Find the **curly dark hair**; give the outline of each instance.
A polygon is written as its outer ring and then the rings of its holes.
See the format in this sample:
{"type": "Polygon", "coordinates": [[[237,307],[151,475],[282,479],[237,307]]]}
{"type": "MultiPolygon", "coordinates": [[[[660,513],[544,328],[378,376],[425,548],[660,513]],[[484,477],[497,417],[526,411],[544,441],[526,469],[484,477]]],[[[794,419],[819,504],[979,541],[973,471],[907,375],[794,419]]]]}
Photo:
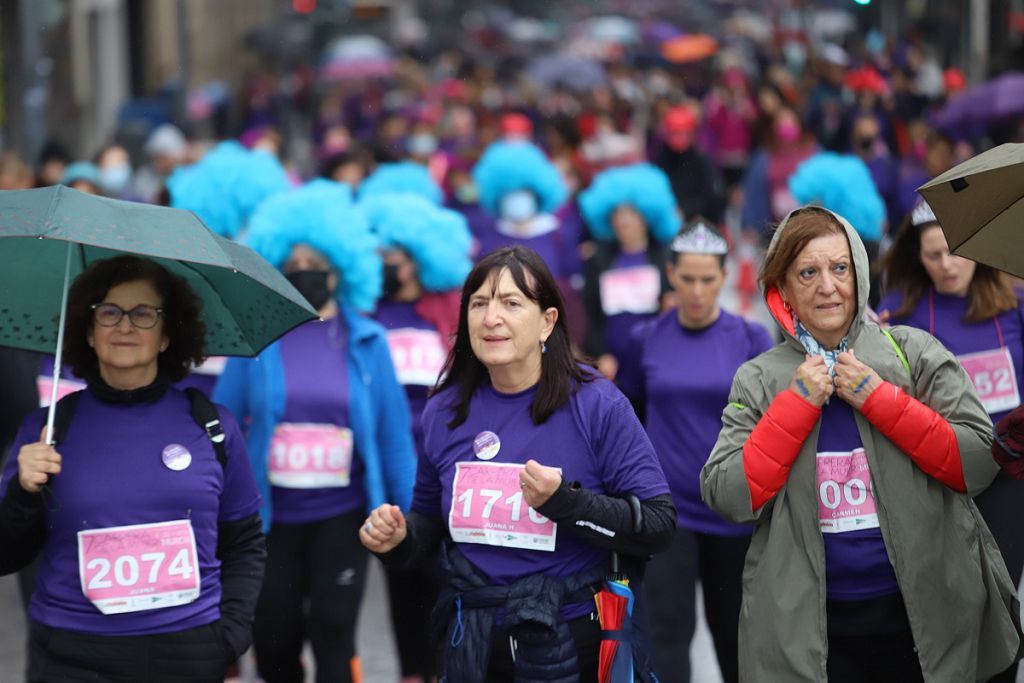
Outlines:
{"type": "Polygon", "coordinates": [[[111,288],[124,283],[140,281],[148,282],[163,299],[163,331],[169,342],[167,349],[158,355],[158,372],[172,382],[183,380],[193,366],[204,362],[206,326],[201,317],[202,302],[183,278],[172,273],[152,260],[126,255],[94,262],[74,280],[69,291],[64,346],[64,360],[75,375],[87,380],[93,380],[99,377],[98,359],[94,350],[87,342],[93,323],[92,305],[102,302],[111,288]]]}

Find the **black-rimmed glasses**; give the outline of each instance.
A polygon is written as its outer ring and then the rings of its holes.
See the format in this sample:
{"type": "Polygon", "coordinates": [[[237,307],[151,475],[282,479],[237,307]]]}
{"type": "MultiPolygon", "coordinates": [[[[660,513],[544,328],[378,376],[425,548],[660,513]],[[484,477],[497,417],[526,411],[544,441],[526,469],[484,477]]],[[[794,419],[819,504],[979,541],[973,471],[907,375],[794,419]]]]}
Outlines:
{"type": "Polygon", "coordinates": [[[95,323],[105,327],[112,327],[118,325],[126,313],[132,325],[140,329],[152,329],[157,323],[164,310],[145,304],[139,305],[130,310],[123,309],[115,304],[106,302],[91,305],[95,323]]]}

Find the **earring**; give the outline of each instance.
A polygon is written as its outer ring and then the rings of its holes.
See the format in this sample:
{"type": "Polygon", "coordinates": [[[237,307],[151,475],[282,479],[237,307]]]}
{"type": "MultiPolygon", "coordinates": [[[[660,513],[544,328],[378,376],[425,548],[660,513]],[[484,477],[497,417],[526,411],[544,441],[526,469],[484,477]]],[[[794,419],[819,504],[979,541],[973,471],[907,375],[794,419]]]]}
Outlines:
{"type": "Polygon", "coordinates": [[[541,343],[541,351],[543,355],[547,352],[547,348],[546,344],[543,340],[541,343]]]}

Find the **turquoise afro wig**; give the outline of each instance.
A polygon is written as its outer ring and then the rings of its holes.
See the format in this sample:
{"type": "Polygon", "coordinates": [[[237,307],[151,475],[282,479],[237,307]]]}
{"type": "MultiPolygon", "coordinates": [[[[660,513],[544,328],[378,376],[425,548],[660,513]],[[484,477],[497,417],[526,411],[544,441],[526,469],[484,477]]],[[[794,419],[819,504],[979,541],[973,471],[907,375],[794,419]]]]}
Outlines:
{"type": "Polygon", "coordinates": [[[246,243],[278,269],[282,267],[296,244],[305,244],[324,254],[341,278],[336,298],[341,302],[361,311],[368,312],[374,309],[382,288],[382,262],[378,252],[379,240],[371,231],[364,211],[354,203],[351,191],[347,185],[323,179],[317,179],[297,189],[272,197],[260,205],[250,220],[246,243]]]}
{"type": "Polygon", "coordinates": [[[379,195],[400,193],[407,194],[415,194],[420,196],[436,205],[440,205],[443,200],[443,192],[440,186],[434,181],[426,167],[420,164],[409,161],[381,164],[359,187],[359,199],[365,199],[379,195]]]}
{"type": "Polygon", "coordinates": [[[653,239],[659,242],[668,243],[675,237],[682,223],[668,178],[661,169],[646,163],[608,169],[597,175],[588,189],[579,195],[579,205],[592,236],[598,240],[613,240],[615,237],[610,218],[618,206],[629,204],[642,216],[653,239]]]}
{"type": "Polygon", "coordinates": [[[795,199],[802,204],[818,204],[844,217],[864,240],[877,241],[881,239],[886,215],[884,202],[877,190],[867,165],[857,156],[824,152],[815,155],[802,162],[788,180],[788,187],[795,199]]]}
{"type": "Polygon", "coordinates": [[[245,227],[253,212],[267,198],[290,189],[292,185],[283,167],[275,156],[263,150],[250,151],[234,141],[220,143],[195,164],[177,168],[167,181],[172,206],[193,211],[215,232],[224,237],[233,238],[245,227]]]}
{"type": "Polygon", "coordinates": [[[542,151],[531,143],[523,141],[509,142],[500,141],[490,144],[472,171],[474,182],[479,191],[483,207],[493,215],[498,215],[501,198],[510,192],[526,189],[535,193],[541,211],[550,213],[560,207],[568,198],[568,190],[559,171],[546,157],[542,151]]]}
{"type": "Polygon", "coordinates": [[[457,212],[439,207],[415,194],[382,194],[365,199],[360,203],[369,218],[371,229],[379,236],[383,249],[398,247],[406,251],[417,265],[420,284],[428,292],[441,292],[460,288],[472,267],[470,255],[472,239],[466,219],[457,212]]]}

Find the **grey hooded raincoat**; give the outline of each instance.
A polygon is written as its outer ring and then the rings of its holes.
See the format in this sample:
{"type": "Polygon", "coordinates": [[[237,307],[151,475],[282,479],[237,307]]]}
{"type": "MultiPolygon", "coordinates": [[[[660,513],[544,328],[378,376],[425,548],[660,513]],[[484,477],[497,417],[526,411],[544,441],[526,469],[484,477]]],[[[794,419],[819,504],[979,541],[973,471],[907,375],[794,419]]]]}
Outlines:
{"type": "MultiPolygon", "coordinates": [[[[946,418],[956,433],[969,495],[958,493],[921,471],[913,461],[855,410],[855,419],[870,467],[882,535],[904,599],[925,680],[929,683],[960,683],[985,680],[1009,666],[1018,656],[1021,644],[1019,603],[999,551],[971,498],[989,486],[998,469],[990,454],[992,424],[956,358],[927,333],[907,327],[891,328],[894,345],[877,325],[864,319],[869,284],[867,255],[859,236],[845,220],[837,216],[847,232],[857,278],[858,311],[848,335],[849,347],[882,377],[946,418]]],[[[781,490],[760,509],[754,511],[743,463],[743,445],[776,395],[786,390],[805,355],[804,349],[773,310],[785,338],[781,344],[742,365],[735,376],[720,435],[701,476],[702,497],[715,511],[736,522],[757,524],[744,567],[739,639],[741,680],[750,683],[826,682],[827,678],[825,554],[818,524],[815,463],[819,424],[806,439],[781,490]]],[[[790,216],[779,227],[769,249],[774,248],[790,216]]]]}

